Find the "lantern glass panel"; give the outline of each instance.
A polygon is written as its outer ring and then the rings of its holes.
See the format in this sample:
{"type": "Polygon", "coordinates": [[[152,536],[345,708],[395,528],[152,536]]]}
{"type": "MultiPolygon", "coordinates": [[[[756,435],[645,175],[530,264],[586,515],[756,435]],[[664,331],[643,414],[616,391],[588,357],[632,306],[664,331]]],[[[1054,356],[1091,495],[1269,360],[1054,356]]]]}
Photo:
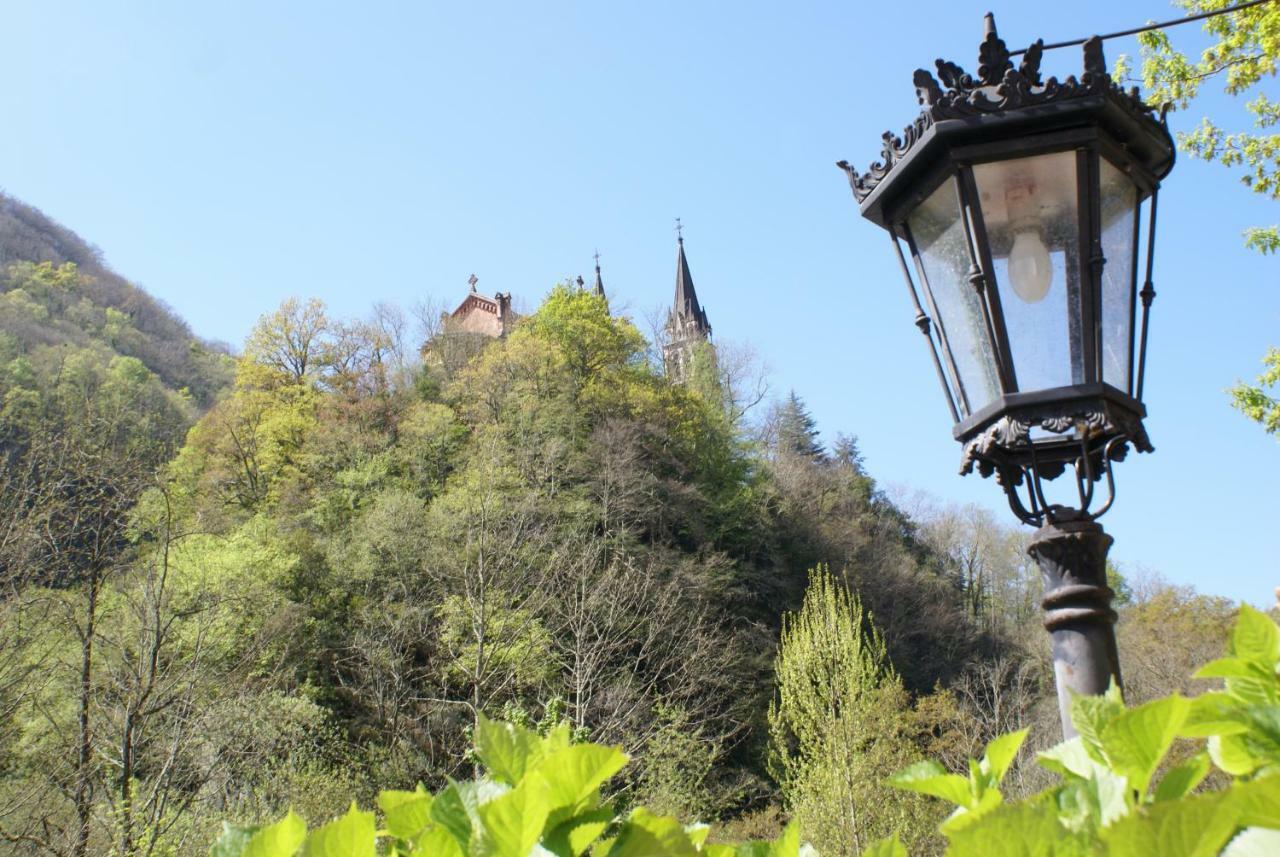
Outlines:
{"type": "Polygon", "coordinates": [[[993,351],[988,341],[981,299],[968,280],[971,257],[953,178],[949,178],[911,212],[907,222],[923,270],[941,334],[963,388],[960,404],[966,413],[973,413],[998,396],[1000,392],[993,351]]]}
{"type": "Polygon", "coordinates": [[[1135,247],[1134,225],[1139,197],[1138,190],[1132,181],[1103,157],[1100,161],[1101,241],[1105,261],[1102,278],[1102,314],[1101,319],[1103,380],[1122,391],[1129,391],[1132,356],[1131,333],[1133,306],[1135,247]]]}
{"type": "Polygon", "coordinates": [[[983,221],[1019,392],[1067,386],[1085,382],[1080,311],[1080,284],[1078,198],[1076,153],[1071,151],[974,165],[973,172],[978,191],[983,221]]]}

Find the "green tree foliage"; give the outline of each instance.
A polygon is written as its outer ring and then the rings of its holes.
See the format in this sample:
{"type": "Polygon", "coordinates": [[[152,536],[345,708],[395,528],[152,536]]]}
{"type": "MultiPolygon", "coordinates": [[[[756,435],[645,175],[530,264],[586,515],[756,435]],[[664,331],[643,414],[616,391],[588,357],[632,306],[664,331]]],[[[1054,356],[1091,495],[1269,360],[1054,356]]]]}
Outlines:
{"type": "Polygon", "coordinates": [[[970,763],[967,775],[950,773],[936,761],[919,762],[891,779],[898,788],[942,798],[957,807],[940,829],[948,837],[948,855],[1093,855],[1097,854],[1244,855],[1272,853],[1280,842],[1280,745],[1275,728],[1280,716],[1280,629],[1271,619],[1246,605],[1240,609],[1227,654],[1197,670],[1196,678],[1222,680],[1223,687],[1191,698],[1176,694],[1128,708],[1115,688],[1103,697],[1075,697],[1071,717],[1080,735],[1039,754],[1039,763],[1059,776],[1058,784],[1019,802],[1006,802],[999,786],[1027,734],[1023,730],[992,741],[982,759],[970,763]],[[1169,753],[1179,739],[1195,742],[1195,752],[1176,764],[1169,764],[1169,753]],[[1216,768],[1221,786],[1207,788],[1216,768]]]}
{"type": "MultiPolygon", "coordinates": [[[[1274,200],[1280,198],[1280,135],[1274,131],[1280,120],[1280,105],[1269,98],[1261,87],[1275,76],[1280,55],[1280,9],[1270,2],[1206,19],[1203,26],[1214,42],[1196,59],[1177,51],[1164,30],[1155,30],[1138,35],[1143,49],[1142,77],[1151,103],[1171,102],[1185,109],[1208,79],[1220,78],[1227,95],[1250,98],[1244,105],[1252,121],[1252,129],[1230,131],[1205,116],[1193,131],[1178,134],[1179,146],[1194,157],[1244,170],[1240,180],[1251,190],[1274,200]]],[[[1280,251],[1280,226],[1250,228],[1246,234],[1246,245],[1265,253],[1280,251]]],[[[1187,14],[1230,9],[1239,4],[1234,0],[1174,0],[1187,14]]]]}
{"type": "MultiPolygon", "coordinates": [[[[20,438],[56,403],[89,400],[113,417],[84,428],[103,449],[146,453],[112,458],[142,468],[116,508],[107,571],[89,586],[83,574],[52,580],[28,573],[0,607],[0,834],[24,854],[198,853],[225,817],[253,826],[294,810],[313,820],[339,815],[353,799],[368,806],[383,782],[416,783],[439,794],[476,771],[469,740],[482,716],[565,718],[576,736],[625,747],[635,760],[614,779],[618,805],[719,822],[750,814],[753,837],[777,834],[779,793],[764,764],[773,660],[782,614],[802,601],[809,566],[829,561],[876,615],[887,656],[881,712],[906,712],[877,743],[888,760],[899,735],[910,755],[968,752],[950,744],[956,705],[930,690],[957,677],[985,643],[941,555],[922,541],[914,523],[877,490],[850,439],[828,457],[776,452],[753,445],[741,417],[749,398],[716,354],[702,385],[673,385],[649,364],[643,336],[592,294],[559,286],[505,338],[475,341],[465,360],[441,361],[436,339],[419,349],[392,307],[355,322],[336,320],[317,302],[293,301],[262,317],[235,369],[234,383],[191,429],[176,457],[162,465],[196,409],[127,356],[85,372],[14,350],[4,364],[5,430],[20,438]]],[[[20,550],[7,555],[26,572],[47,567],[20,550]]],[[[23,468],[8,468],[0,481],[15,486],[23,468]]]]}
{"type": "MultiPolygon", "coordinates": [[[[1242,170],[1241,181],[1252,191],[1273,200],[1280,199],[1280,104],[1269,97],[1263,87],[1275,77],[1280,56],[1280,5],[1265,3],[1206,19],[1204,29],[1214,41],[1196,59],[1177,50],[1164,30],[1139,34],[1143,52],[1142,76],[1151,102],[1168,101],[1187,109],[1207,80],[1220,79],[1227,94],[1248,99],[1244,106],[1253,127],[1247,130],[1229,130],[1206,116],[1193,131],[1178,133],[1179,146],[1194,157],[1242,170]]],[[[1263,357],[1264,370],[1254,386],[1240,381],[1229,390],[1233,406],[1274,435],[1280,423],[1280,408],[1269,391],[1280,377],[1280,352],[1273,348],[1263,357]]],[[[1280,226],[1247,228],[1245,245],[1266,254],[1280,252],[1280,226]]],[[[1232,8],[1236,0],[1174,0],[1190,14],[1232,8]]]]}
{"type": "Polygon", "coordinates": [[[879,772],[900,767],[918,751],[913,740],[911,703],[889,661],[884,641],[854,594],[823,568],[813,572],[800,612],[785,618],[775,669],[777,697],[769,710],[772,762],[786,802],[804,832],[823,854],[856,854],[873,841],[896,829],[914,843],[930,826],[930,813],[916,800],[896,795],[884,786],[879,772]]]}
{"type": "Polygon", "coordinates": [[[1275,387],[1280,381],[1280,350],[1272,347],[1262,359],[1266,370],[1257,378],[1256,386],[1240,382],[1229,389],[1233,406],[1255,422],[1259,423],[1268,434],[1277,434],[1280,430],[1280,402],[1272,393],[1275,387]]]}
{"type": "Polygon", "coordinates": [[[476,728],[475,755],[485,768],[483,777],[451,784],[434,795],[420,787],[414,791],[383,791],[377,796],[378,812],[362,812],[353,804],[346,814],[309,832],[305,820],[291,812],[275,824],[257,827],[227,826],[210,853],[215,857],[291,857],[297,853],[343,857],[378,854],[431,857],[525,857],[532,854],[577,857],[589,852],[594,857],[693,857],[802,857],[815,853],[801,842],[793,825],[775,842],[754,841],[739,846],[709,843],[707,825],[683,825],[675,818],[657,815],[642,807],[621,815],[602,795],[602,788],[630,761],[621,748],[573,742],[568,724],[563,723],[543,735],[515,724],[494,722],[481,716],[476,728]]]}
{"type": "Polygon", "coordinates": [[[225,347],[196,339],[186,324],[150,296],[106,269],[83,241],[35,211],[0,194],[0,258],[8,260],[0,273],[0,363],[22,354],[48,359],[61,352],[91,350],[105,363],[115,355],[137,359],[167,387],[188,394],[197,406],[207,407],[229,381],[230,369],[225,347]],[[23,228],[28,240],[19,240],[13,233],[15,215],[31,219],[23,228]]]}

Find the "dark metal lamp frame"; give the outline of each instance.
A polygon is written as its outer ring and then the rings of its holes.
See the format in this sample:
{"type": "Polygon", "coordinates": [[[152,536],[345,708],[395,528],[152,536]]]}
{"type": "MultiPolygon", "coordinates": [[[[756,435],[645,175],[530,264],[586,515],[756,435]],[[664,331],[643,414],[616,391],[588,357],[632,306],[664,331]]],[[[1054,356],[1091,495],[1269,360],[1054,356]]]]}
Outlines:
{"type": "Polygon", "coordinates": [[[864,217],[889,231],[915,308],[915,322],[927,341],[954,425],[953,434],[964,446],[961,473],[995,474],[1020,520],[1034,524],[1101,515],[1111,504],[1090,512],[1094,483],[1104,478],[1114,488],[1110,462],[1123,458],[1130,445],[1143,452],[1153,450],[1142,422],[1146,414],[1142,399],[1149,311],[1154,294],[1151,265],[1159,182],[1174,165],[1174,144],[1165,124],[1135,93],[1112,84],[1098,38],[1084,44],[1084,74],[1061,82],[1039,76],[1042,41],[1027,50],[1017,70],[989,15],[976,79],[941,59],[936,64],[946,91],[927,70],[915,73],[916,92],[923,111],[901,137],[884,134],[883,160],[861,174],[842,161],[864,217]],[[1060,152],[1076,153],[1081,279],[1080,301],[1068,310],[1078,315],[1082,340],[1083,383],[1051,389],[1020,388],[973,171],[974,165],[1060,152]],[[969,283],[977,293],[1001,395],[974,410],[951,349],[907,217],[943,182],[953,182],[970,255],[969,283]],[[1105,157],[1137,186],[1129,299],[1128,387],[1122,390],[1102,380],[1102,269],[1100,161],[1105,157]],[[1047,503],[1041,479],[1054,479],[1069,468],[1077,476],[1076,508],[1047,503]],[[1144,202],[1147,208],[1145,254],[1142,239],[1144,202]],[[1139,289],[1139,270],[1146,274],[1139,289]]]}
{"type": "Polygon", "coordinates": [[[1094,520],[1110,508],[1116,494],[1112,463],[1125,457],[1129,445],[1142,452],[1153,451],[1144,426],[1143,388],[1150,307],[1154,296],[1152,268],[1159,182],[1173,169],[1175,147],[1162,115],[1111,81],[1098,36],[1083,43],[1084,71],[1080,77],[1041,79],[1042,40],[1025,51],[1016,70],[989,14],[976,76],[953,63],[937,60],[937,75],[919,69],[913,78],[922,113],[901,135],[883,134],[882,160],[862,173],[841,161],[863,216],[889,232],[914,306],[916,327],[925,335],[963,453],[961,472],[996,476],[1019,520],[1039,527],[1029,549],[1045,574],[1045,626],[1051,633],[1065,734],[1075,734],[1067,711],[1071,693],[1101,693],[1120,676],[1105,568],[1110,539],[1094,520]],[[1050,389],[1023,389],[1019,384],[973,169],[975,165],[1061,152],[1075,152],[1080,291],[1067,312],[1075,314],[1081,333],[1082,383],[1050,389]],[[972,408],[907,217],[946,181],[954,185],[969,256],[968,282],[979,296],[985,336],[1001,393],[991,402],[972,408]],[[1102,338],[1103,278],[1101,162],[1105,158],[1137,187],[1130,265],[1127,389],[1103,381],[1102,338]],[[1049,502],[1042,483],[1072,471],[1076,489],[1071,506],[1049,502]],[[1095,508],[1095,485],[1106,480],[1108,499],[1095,508]],[[1145,242],[1141,209],[1147,207],[1145,242]]]}

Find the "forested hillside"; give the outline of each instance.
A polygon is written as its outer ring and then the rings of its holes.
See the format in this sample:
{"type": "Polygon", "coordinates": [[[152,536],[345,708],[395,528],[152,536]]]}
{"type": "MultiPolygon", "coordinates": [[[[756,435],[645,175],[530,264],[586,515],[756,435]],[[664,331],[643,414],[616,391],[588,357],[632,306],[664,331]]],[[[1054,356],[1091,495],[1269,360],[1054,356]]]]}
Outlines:
{"type": "MultiPolygon", "coordinates": [[[[380,305],[366,321],[331,319],[320,302],[287,301],[252,330],[222,396],[222,359],[151,299],[105,270],[85,243],[10,200],[3,251],[34,257],[8,263],[0,322],[0,447],[6,460],[0,495],[0,838],[21,854],[205,854],[225,818],[252,824],[293,810],[319,822],[387,787],[440,786],[476,773],[470,735],[480,715],[547,727],[567,721],[576,737],[625,747],[634,761],[611,787],[619,801],[721,823],[726,835],[772,834],[793,814],[828,855],[895,830],[926,852],[940,811],[882,783],[891,771],[925,756],[957,761],[1014,724],[1055,718],[1037,618],[1037,584],[1021,553],[1022,535],[975,510],[899,507],[880,491],[849,436],[826,448],[797,393],[760,414],[740,412],[729,372],[706,350],[689,386],[672,384],[649,360],[650,345],[629,321],[611,317],[602,297],[561,285],[505,339],[451,343],[448,329],[415,336],[405,312],[380,305]]],[[[1136,697],[1170,690],[1225,632],[1228,606],[1154,584],[1130,591],[1122,646],[1136,697]],[[1180,622],[1179,649],[1154,642],[1169,623],[1180,622]]],[[[1034,773],[1015,766],[1010,782],[1034,788],[1034,773]]]]}
{"type": "Polygon", "coordinates": [[[0,335],[0,363],[22,355],[37,363],[57,362],[72,351],[89,349],[100,361],[118,355],[137,359],[173,391],[184,390],[198,407],[207,407],[231,378],[224,357],[228,349],[197,339],[187,324],[162,303],[106,267],[98,250],[38,210],[0,193],[0,335]]]}

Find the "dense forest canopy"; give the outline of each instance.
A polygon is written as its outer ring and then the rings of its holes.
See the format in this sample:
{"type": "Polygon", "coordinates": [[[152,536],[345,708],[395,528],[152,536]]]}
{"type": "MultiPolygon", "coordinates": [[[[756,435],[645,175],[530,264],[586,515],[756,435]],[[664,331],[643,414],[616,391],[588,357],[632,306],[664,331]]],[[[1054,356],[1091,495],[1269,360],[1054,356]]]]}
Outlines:
{"type": "MultiPolygon", "coordinates": [[[[1042,747],[1055,737],[1051,678],[1036,621],[1039,584],[1024,560],[1024,536],[981,511],[891,503],[867,471],[851,434],[825,446],[800,394],[745,414],[727,363],[703,348],[686,385],[665,378],[645,337],[594,293],[560,284],[504,339],[465,339],[436,320],[415,334],[410,314],[384,304],[362,320],[333,319],[319,301],[290,300],[262,317],[236,360],[199,340],[159,304],[106,269],[85,243],[27,206],[4,200],[0,349],[0,837],[21,854],[204,854],[224,819],[260,822],[290,809],[319,822],[389,786],[438,788],[476,773],[469,737],[482,716],[569,730],[581,739],[624,746],[634,761],[613,783],[617,798],[683,817],[718,820],[729,834],[775,833],[794,814],[826,855],[897,829],[919,849],[934,848],[938,809],[883,784],[875,772],[932,756],[956,762],[1018,723],[1045,723],[1042,747]]],[[[1120,634],[1134,696],[1166,691],[1225,638],[1229,605],[1157,583],[1131,580],[1120,634]]],[[[1037,788],[1036,770],[1015,764],[1008,788],[1037,788]]]]}

